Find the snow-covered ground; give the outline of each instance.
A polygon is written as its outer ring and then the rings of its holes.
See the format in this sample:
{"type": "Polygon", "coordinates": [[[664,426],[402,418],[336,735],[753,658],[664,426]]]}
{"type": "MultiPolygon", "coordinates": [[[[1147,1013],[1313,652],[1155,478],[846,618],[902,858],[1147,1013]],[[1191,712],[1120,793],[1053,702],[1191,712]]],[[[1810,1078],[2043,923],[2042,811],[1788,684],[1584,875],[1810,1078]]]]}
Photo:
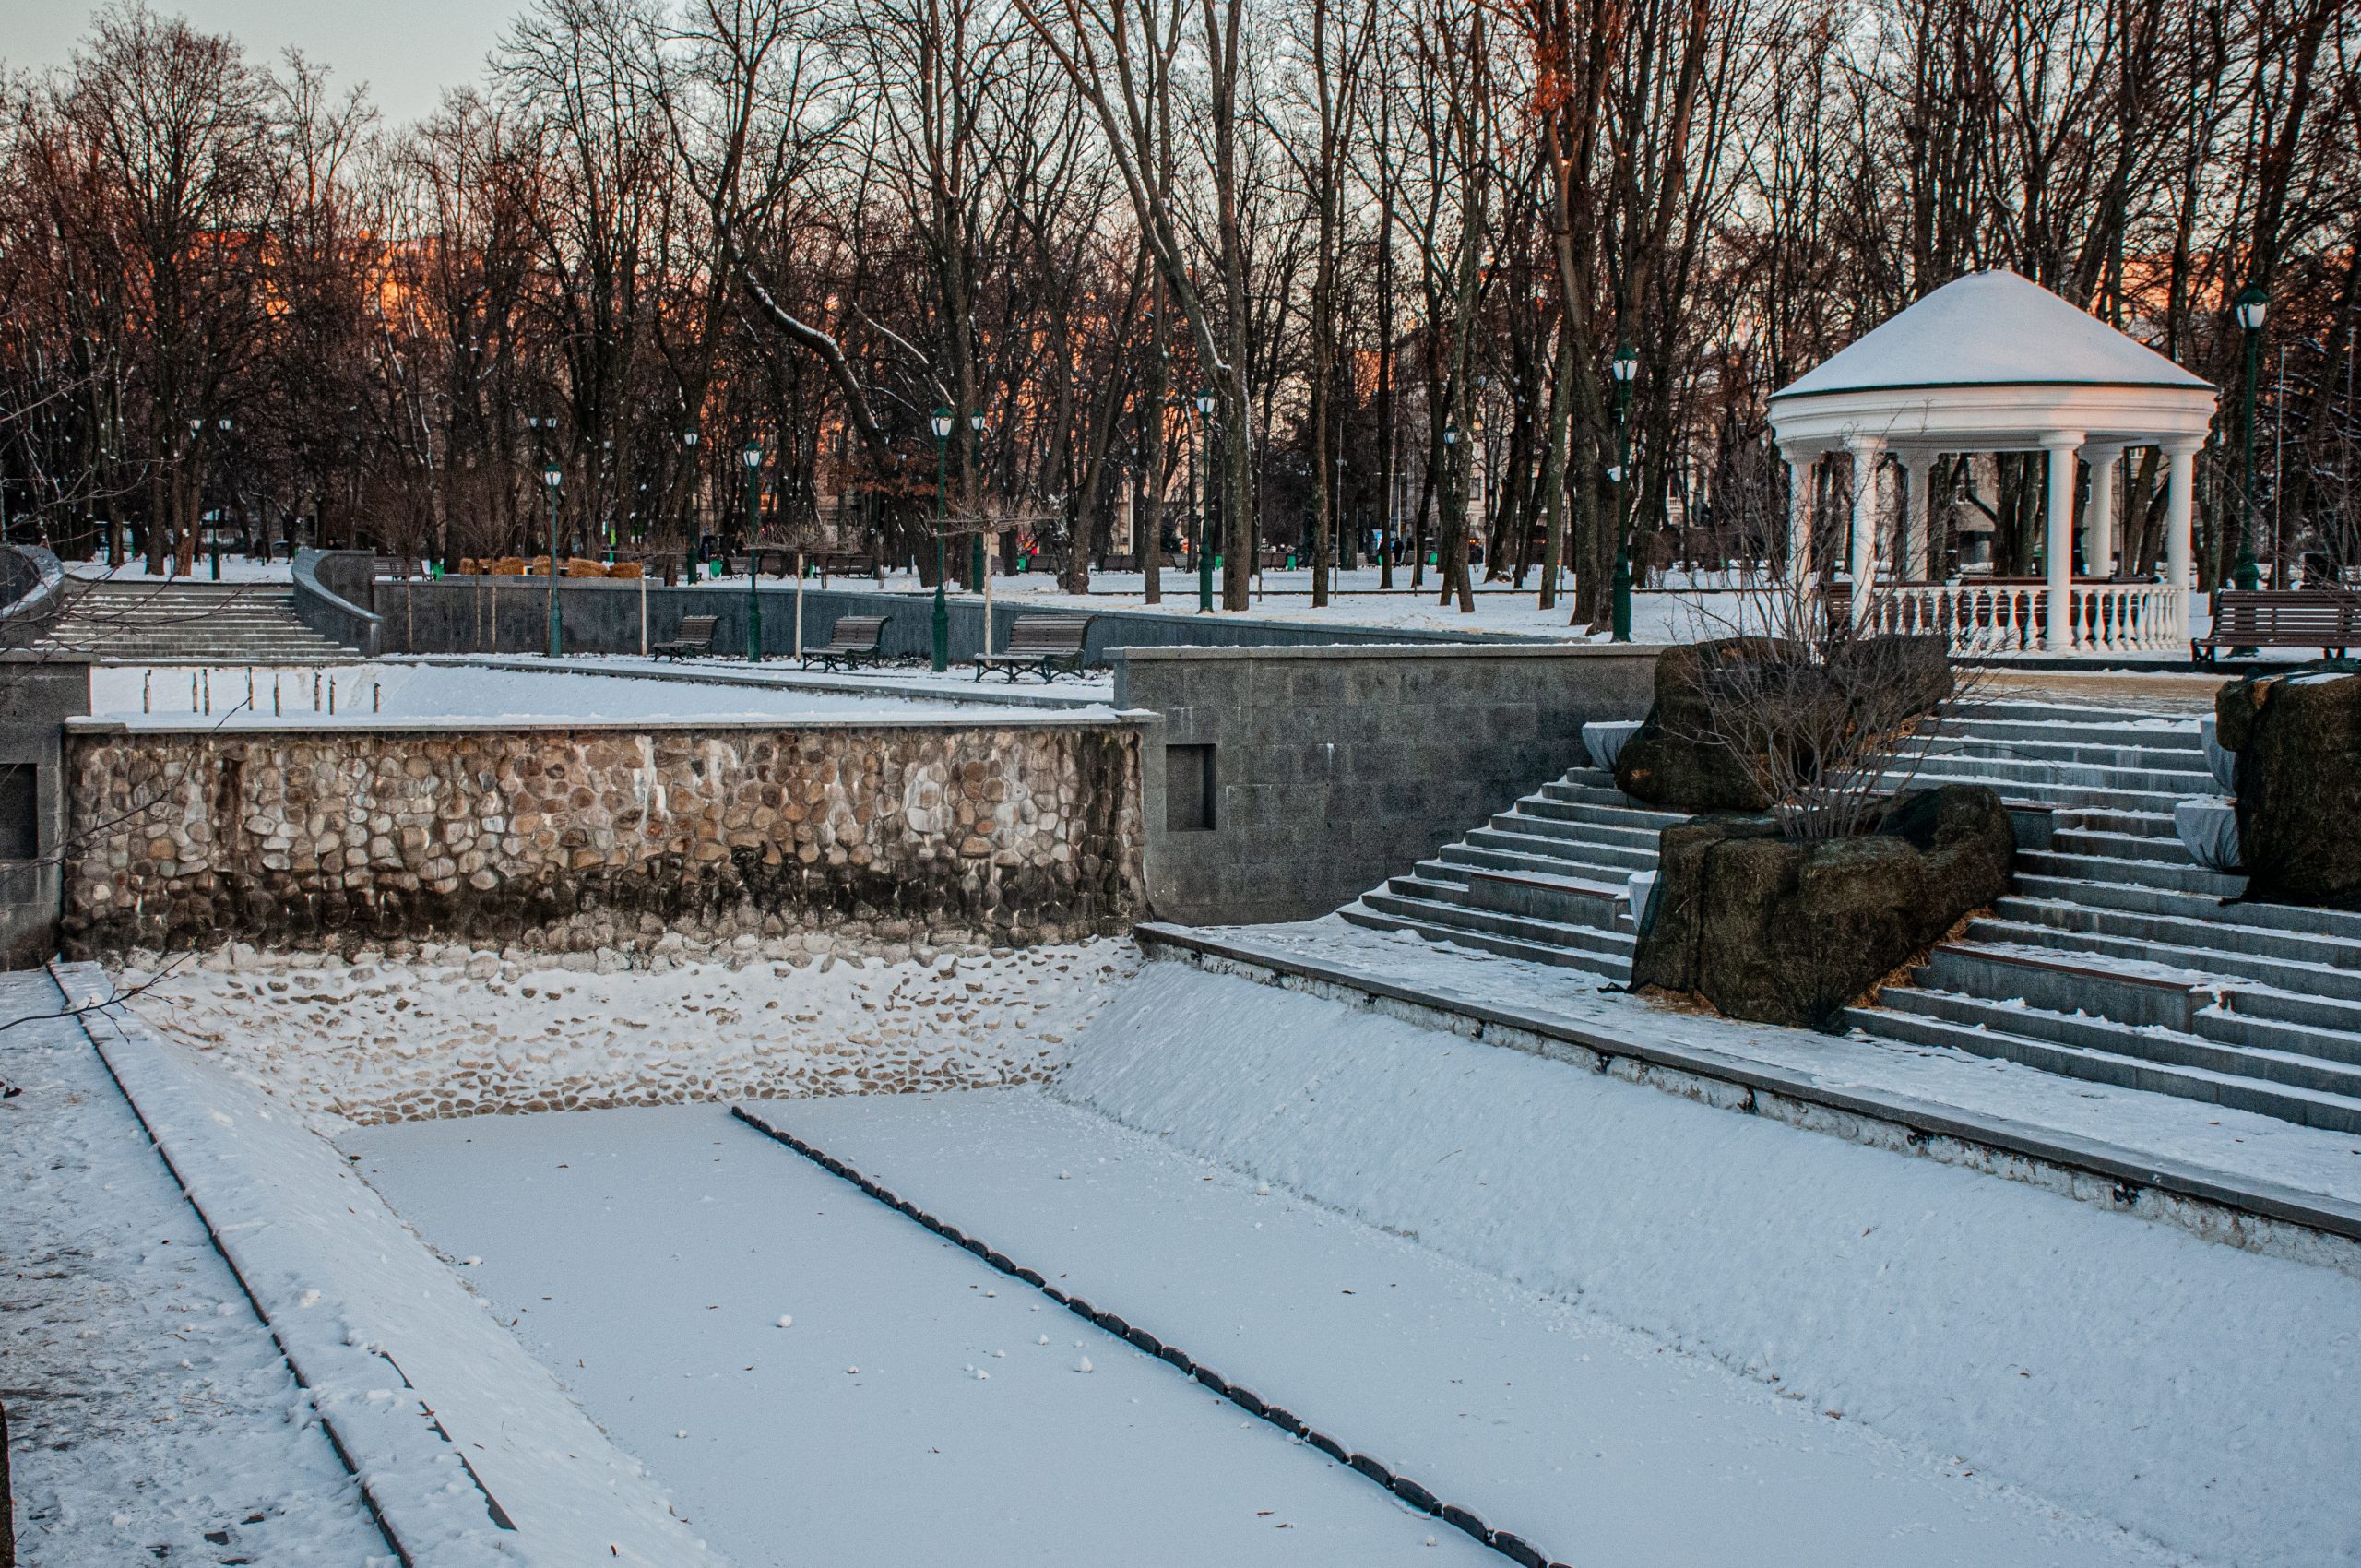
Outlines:
{"type": "MultiPolygon", "coordinates": [[[[2350,1485],[2361,1456],[2361,1282],[2342,1272],[2237,1250],[2029,1186],[1729,1111],[1509,1049],[1476,1045],[1370,1011],[1172,964],[1154,964],[1092,1025],[1051,1093],[1198,1157],[1734,1370],[1919,1452],[2148,1535],[2192,1559],[2309,1564],[2361,1559],[2361,1517],[2350,1485]]],[[[911,1179],[914,1200],[938,1196],[953,1224],[1006,1225],[1019,1217],[974,1172],[948,1191],[911,1179]]],[[[1602,1467],[1580,1498],[1612,1497],[1615,1471],[1602,1467]]],[[[1916,1553],[1889,1540],[1878,1562],[1916,1553]]],[[[1956,1561],[2028,1562],[2005,1551],[1956,1561]]]]}
{"type": "MultiPolygon", "coordinates": [[[[984,1087],[1038,1080],[1062,1063],[1076,1030],[1136,968],[1136,949],[1126,940],[1003,951],[837,953],[830,937],[813,934],[713,952],[668,937],[629,968],[616,955],[531,956],[431,944],[410,956],[258,954],[242,945],[175,970],[136,998],[136,1010],[164,1033],[295,1107],[363,1123],[491,1112],[984,1087]]],[[[127,990],[153,978],[136,956],[119,978],[127,990]]]]}
{"type": "Polygon", "coordinates": [[[1868,1090],[1936,1108],[1953,1109],[2111,1146],[2132,1159],[2166,1160],[2201,1167],[2247,1182],[2361,1204],[2361,1142],[2344,1134],[2177,1097],[2086,1082],[2002,1060],[1857,1035],[1835,1036],[1675,1010],[1608,987],[1600,977],[1426,940],[1411,932],[1369,931],[1332,916],[1289,924],[1206,929],[1206,933],[1281,957],[1312,960],[1347,975],[1412,988],[1442,1004],[1512,1009],[1614,1039],[1646,1039],[1742,1064],[1775,1067],[1833,1088],[1868,1090]]]}
{"type": "MultiPolygon", "coordinates": [[[[8,1411],[18,1561],[25,1568],[89,1568],[97,1564],[225,1562],[393,1564],[392,1553],[262,1322],[76,1022],[47,1017],[0,1033],[0,1393],[8,1411]]],[[[56,1012],[62,1000],[43,972],[0,976],[0,1019],[56,1012]]]]}
{"type": "MultiPolygon", "coordinates": [[[[184,576],[170,569],[160,575],[148,573],[144,555],[115,568],[102,559],[61,563],[67,574],[82,579],[155,584],[168,581],[213,582],[209,554],[200,554],[194,572],[184,576]]],[[[291,562],[283,560],[267,562],[227,552],[221,556],[221,583],[291,584],[291,562]]]]}
{"type": "Polygon", "coordinates": [[[343,1140],[364,1173],[471,1281],[615,1439],[659,1469],[692,1527],[740,1564],[1034,1563],[1134,1568],[1265,1564],[1482,1564],[1501,1560],[1179,1374],[869,1198],[713,1106],[487,1119],[366,1129],[343,1140]]]}
{"type": "Polygon", "coordinates": [[[735,723],[970,721],[1034,718],[1040,710],[1014,704],[940,700],[877,683],[821,687],[637,678],[611,667],[547,671],[441,663],[376,662],[338,666],[91,666],[92,716],[136,729],[147,724],[184,724],[194,716],[225,729],[271,729],[290,719],[358,726],[374,724],[729,722],[735,723]]]}

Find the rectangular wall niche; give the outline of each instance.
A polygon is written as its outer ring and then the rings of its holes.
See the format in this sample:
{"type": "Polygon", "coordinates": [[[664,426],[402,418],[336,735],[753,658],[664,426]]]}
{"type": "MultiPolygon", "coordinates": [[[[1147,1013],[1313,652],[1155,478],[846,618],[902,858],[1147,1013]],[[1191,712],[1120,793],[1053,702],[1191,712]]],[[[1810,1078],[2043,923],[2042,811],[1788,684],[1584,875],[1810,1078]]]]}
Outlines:
{"type": "Polygon", "coordinates": [[[1172,744],[1166,746],[1166,831],[1172,832],[1211,831],[1216,827],[1216,798],[1215,746],[1211,744],[1172,744]]]}
{"type": "Polygon", "coordinates": [[[30,763],[0,764],[0,861],[33,860],[39,858],[38,766],[30,763]]]}

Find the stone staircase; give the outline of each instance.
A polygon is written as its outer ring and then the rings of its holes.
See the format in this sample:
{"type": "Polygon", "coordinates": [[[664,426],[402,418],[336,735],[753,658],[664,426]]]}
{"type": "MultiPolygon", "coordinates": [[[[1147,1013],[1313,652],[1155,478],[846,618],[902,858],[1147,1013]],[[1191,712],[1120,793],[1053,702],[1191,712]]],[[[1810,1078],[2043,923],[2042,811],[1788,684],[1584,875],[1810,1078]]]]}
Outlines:
{"type": "Polygon", "coordinates": [[[34,652],[135,663],[196,663],[215,665],[276,665],[351,661],[357,654],[305,626],[294,614],[291,592],[280,586],[225,585],[183,581],[163,583],[101,581],[68,586],[66,603],[44,636],[32,645],[34,652]]]}
{"type": "MultiPolygon", "coordinates": [[[[2344,1133],[2361,1134],[2361,914],[2232,902],[2243,881],[2197,866],[2174,833],[2171,808],[2180,798],[2215,793],[2194,719],[2118,708],[1996,700],[1966,707],[1916,742],[1916,782],[1987,782],[2012,804],[2022,845],[2013,890],[1873,1005],[1848,1010],[1845,1023],[1872,1037],[2007,1060],[2089,1081],[2171,1094],[2344,1133]]],[[[1622,878],[1654,865],[1654,834],[1672,817],[1627,801],[1606,775],[1584,769],[1569,775],[1341,913],[1351,921],[1627,980],[1634,936],[1622,878]]]]}

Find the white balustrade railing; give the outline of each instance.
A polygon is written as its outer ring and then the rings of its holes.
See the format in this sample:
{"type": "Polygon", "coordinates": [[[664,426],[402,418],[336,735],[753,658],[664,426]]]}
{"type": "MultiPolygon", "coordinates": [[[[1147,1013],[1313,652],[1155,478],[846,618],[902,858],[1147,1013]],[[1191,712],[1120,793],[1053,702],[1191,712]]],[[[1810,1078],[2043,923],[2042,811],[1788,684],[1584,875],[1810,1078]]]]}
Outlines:
{"type": "MultiPolygon", "coordinates": [[[[1871,600],[1869,615],[1881,632],[1947,636],[1955,652],[1972,654],[2038,653],[2045,650],[2049,590],[2038,583],[1969,580],[1945,584],[1881,584],[1871,600]]],[[[2159,583],[2077,583],[2069,589],[2069,640],[2063,651],[2095,654],[2171,652],[2187,648],[2187,593],[2159,583]]]]}

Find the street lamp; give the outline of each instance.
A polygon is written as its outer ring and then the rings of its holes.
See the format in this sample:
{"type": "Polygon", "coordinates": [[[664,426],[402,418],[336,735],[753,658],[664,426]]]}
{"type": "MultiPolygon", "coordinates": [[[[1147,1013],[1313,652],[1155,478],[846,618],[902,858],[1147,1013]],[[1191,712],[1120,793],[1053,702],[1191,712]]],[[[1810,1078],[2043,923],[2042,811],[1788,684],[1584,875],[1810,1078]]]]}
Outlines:
{"type": "Polygon", "coordinates": [[[557,588],[557,517],[560,489],[563,482],[563,470],[555,460],[545,463],[542,477],[549,499],[548,518],[548,572],[547,656],[553,659],[562,657],[563,636],[560,604],[557,588]]]}
{"type": "Polygon", "coordinates": [[[1619,345],[1610,364],[1616,386],[1615,421],[1618,457],[1613,471],[1617,549],[1611,582],[1612,608],[1612,639],[1617,642],[1631,641],[1632,574],[1625,498],[1629,456],[1628,410],[1637,367],[1636,352],[1627,341],[1619,345]]]}
{"type": "Polygon", "coordinates": [[[2246,352],[2243,434],[2243,477],[2238,552],[2232,577],[2238,589],[2251,591],[2259,586],[2260,573],[2254,552],[2253,530],[2255,429],[2260,347],[2269,305],[2269,294],[2260,284],[2250,284],[2236,300],[2236,315],[2245,334],[2246,352]]]}
{"type": "MultiPolygon", "coordinates": [[[[984,534],[980,530],[975,536],[972,550],[970,582],[971,590],[982,590],[986,581],[987,562],[984,534]]],[[[975,443],[975,456],[979,469],[982,441],[986,426],[986,416],[979,410],[970,414],[970,422],[975,443]]],[[[985,648],[990,651],[991,636],[990,616],[987,611],[985,629],[985,648]]]]}
{"type": "Polygon", "coordinates": [[[1212,555],[1207,548],[1213,486],[1213,478],[1210,466],[1209,426],[1215,398],[1209,389],[1198,391],[1193,400],[1200,416],[1199,445],[1204,473],[1203,493],[1196,519],[1200,612],[1213,612],[1212,555]]]}
{"type": "Polygon", "coordinates": [[[949,638],[948,612],[944,587],[945,564],[944,526],[945,517],[945,486],[947,441],[954,425],[954,415],[947,407],[937,407],[930,422],[938,446],[938,470],[936,493],[935,563],[936,583],[931,623],[931,668],[936,674],[947,671],[949,638]]]}
{"type": "Polygon", "coordinates": [[[747,475],[747,522],[749,551],[749,596],[747,635],[747,659],[750,663],[762,662],[762,628],[759,595],[759,558],[756,544],[759,529],[760,469],[765,452],[757,440],[750,437],[741,449],[740,457],[747,475]]]}

